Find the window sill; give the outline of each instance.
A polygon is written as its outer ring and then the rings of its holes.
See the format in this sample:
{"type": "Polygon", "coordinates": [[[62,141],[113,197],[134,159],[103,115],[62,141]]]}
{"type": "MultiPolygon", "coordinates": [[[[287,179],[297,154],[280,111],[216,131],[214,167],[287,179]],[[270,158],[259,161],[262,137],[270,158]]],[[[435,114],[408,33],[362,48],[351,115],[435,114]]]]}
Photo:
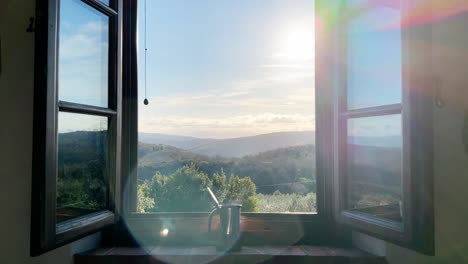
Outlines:
{"type": "Polygon", "coordinates": [[[240,252],[227,253],[219,252],[213,247],[158,247],[136,248],[115,247],[113,248],[102,248],[84,253],[75,255],[74,258],[74,263],[79,264],[89,264],[98,263],[102,264],[111,263],[209,263],[213,262],[220,263],[257,263],[261,262],[274,263],[332,263],[336,264],[340,263],[373,264],[387,263],[384,257],[375,256],[356,249],[348,249],[327,247],[307,246],[273,246],[251,247],[244,246],[240,252]]]}
{"type": "MultiPolygon", "coordinates": [[[[104,234],[105,245],[118,246],[159,245],[166,246],[212,246],[215,234],[208,232],[208,213],[160,213],[158,214],[133,214],[127,218],[124,225],[120,225],[104,234]],[[169,235],[162,238],[160,232],[165,229],[169,229],[169,235]],[[139,241],[135,245],[134,240],[139,241]]],[[[329,228],[324,224],[324,220],[320,218],[318,214],[277,214],[255,213],[242,213],[240,223],[243,245],[248,246],[271,246],[300,244],[315,245],[338,245],[332,242],[328,232],[329,228]]],[[[219,224],[219,216],[214,216],[212,225],[214,230],[218,230],[219,224]]]]}

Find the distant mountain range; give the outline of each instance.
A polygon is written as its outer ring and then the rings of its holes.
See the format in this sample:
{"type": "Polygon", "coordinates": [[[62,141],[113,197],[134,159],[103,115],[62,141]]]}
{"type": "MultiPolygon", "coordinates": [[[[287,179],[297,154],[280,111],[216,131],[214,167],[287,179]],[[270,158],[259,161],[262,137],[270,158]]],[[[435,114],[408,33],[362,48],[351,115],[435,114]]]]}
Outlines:
{"type": "Polygon", "coordinates": [[[139,132],[139,142],[143,143],[152,144],[160,144],[172,146],[178,148],[188,150],[186,149],[191,149],[196,147],[216,141],[216,139],[204,138],[200,138],[184,136],[172,135],[156,133],[149,133],[139,132]]]}
{"type": "MultiPolygon", "coordinates": [[[[212,175],[223,170],[229,175],[234,174],[242,177],[250,176],[261,193],[272,193],[277,190],[283,193],[306,193],[315,189],[314,182],[308,181],[315,179],[315,132],[282,132],[241,138],[225,139],[200,139],[196,138],[156,134],[144,134],[140,136],[140,142],[138,148],[138,167],[139,181],[149,180],[158,171],[166,175],[170,174],[185,165],[194,164],[203,172],[212,175]],[[143,143],[143,141],[153,141],[149,143],[143,143]]],[[[399,195],[401,187],[401,154],[400,141],[398,137],[353,138],[347,153],[353,166],[348,167],[348,173],[351,177],[351,183],[360,190],[367,192],[381,192],[393,195],[399,195]]],[[[59,166],[66,167],[68,174],[61,178],[85,174],[91,178],[97,178],[105,160],[107,134],[103,131],[86,132],[82,131],[59,134],[59,166]],[[72,168],[74,173],[70,174],[72,168]]]]}
{"type": "Polygon", "coordinates": [[[377,136],[373,137],[354,137],[349,140],[348,143],[354,145],[363,146],[374,147],[395,148],[401,148],[402,143],[402,139],[401,136],[377,136]]]}
{"type": "Polygon", "coordinates": [[[245,137],[226,139],[219,139],[199,138],[151,133],[139,133],[139,139],[140,143],[169,145],[175,147],[195,153],[210,156],[233,157],[241,157],[249,155],[254,155],[263,152],[280,148],[304,145],[315,144],[315,132],[311,131],[305,131],[301,132],[281,132],[245,137]]]}
{"type": "MultiPolygon", "coordinates": [[[[267,151],[294,146],[309,145],[315,145],[315,131],[302,131],[300,132],[280,132],[244,137],[225,139],[219,139],[201,138],[182,136],[170,135],[154,133],[139,133],[139,142],[149,144],[159,144],[171,146],[198,154],[210,156],[233,157],[241,157],[249,155],[255,155],[267,151]]],[[[379,147],[388,147],[395,148],[401,146],[401,137],[397,136],[387,136],[383,137],[354,137],[349,143],[356,145],[379,147]]]]}

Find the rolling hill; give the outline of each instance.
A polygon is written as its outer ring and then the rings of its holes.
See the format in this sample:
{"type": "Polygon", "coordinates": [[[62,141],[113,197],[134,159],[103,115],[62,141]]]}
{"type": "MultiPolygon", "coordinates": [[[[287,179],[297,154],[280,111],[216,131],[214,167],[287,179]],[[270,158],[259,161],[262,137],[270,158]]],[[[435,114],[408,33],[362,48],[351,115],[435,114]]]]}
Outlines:
{"type": "MultiPolygon", "coordinates": [[[[149,135],[154,140],[169,142],[177,142],[190,150],[164,144],[157,144],[139,143],[138,154],[139,158],[138,171],[140,181],[150,180],[157,171],[169,175],[185,165],[194,164],[203,172],[210,176],[223,170],[229,175],[234,174],[243,177],[250,176],[255,183],[259,193],[270,194],[278,190],[282,193],[306,193],[315,189],[315,144],[307,144],[313,137],[313,132],[284,132],[241,138],[218,140],[202,139],[164,135],[149,135]]],[[[347,154],[354,165],[348,168],[351,183],[366,191],[383,192],[398,196],[401,183],[401,149],[392,145],[398,145],[395,138],[376,137],[370,139],[362,138],[354,141],[362,144],[351,144],[347,154]]],[[[102,171],[105,161],[106,133],[101,131],[87,132],[80,131],[59,134],[59,166],[68,172],[58,178],[62,179],[81,178],[97,179],[102,177],[102,171]]]]}
{"type": "Polygon", "coordinates": [[[234,174],[243,177],[250,176],[257,186],[257,191],[261,193],[272,193],[277,190],[283,193],[305,193],[315,190],[315,147],[311,145],[296,146],[278,149],[260,153],[255,155],[245,156],[241,158],[229,158],[218,156],[207,156],[165,145],[153,145],[140,143],[139,148],[139,154],[138,177],[140,181],[150,180],[157,171],[165,175],[171,174],[185,165],[195,164],[198,169],[211,177],[214,173],[218,173],[222,170],[228,175],[234,174]]]}
{"type": "Polygon", "coordinates": [[[242,157],[248,155],[252,155],[271,150],[293,146],[315,144],[315,132],[311,131],[304,131],[302,132],[280,132],[247,137],[234,138],[228,139],[207,139],[181,136],[147,133],[139,133],[139,141],[143,143],[168,145],[199,154],[210,156],[233,157],[242,157]]]}

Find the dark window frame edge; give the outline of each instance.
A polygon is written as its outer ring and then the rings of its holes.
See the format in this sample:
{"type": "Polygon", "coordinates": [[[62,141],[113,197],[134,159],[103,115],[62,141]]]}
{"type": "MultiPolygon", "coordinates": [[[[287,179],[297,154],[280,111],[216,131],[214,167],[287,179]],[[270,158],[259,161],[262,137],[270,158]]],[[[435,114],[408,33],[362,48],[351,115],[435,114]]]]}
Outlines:
{"type": "MultiPolygon", "coordinates": [[[[121,16],[117,16],[118,12],[110,13],[91,5],[91,7],[110,17],[109,26],[109,40],[112,44],[109,48],[109,80],[109,106],[117,111],[104,108],[100,108],[76,104],[67,109],[71,104],[65,103],[65,112],[78,112],[83,111],[84,114],[107,116],[109,121],[108,130],[110,140],[108,161],[115,161],[115,165],[109,164],[107,171],[114,170],[113,177],[108,172],[108,192],[109,200],[108,207],[110,211],[101,211],[106,216],[87,223],[61,233],[57,233],[57,223],[55,218],[56,202],[56,191],[50,191],[56,189],[57,165],[58,115],[60,108],[57,85],[60,0],[36,0],[36,26],[35,41],[34,84],[35,88],[34,95],[33,143],[33,162],[31,200],[31,216],[30,255],[34,257],[101,230],[115,223],[118,218],[119,208],[119,197],[115,194],[120,193],[120,169],[117,163],[120,158],[120,150],[121,102],[121,83],[118,77],[120,73],[121,64],[114,66],[120,59],[122,46],[120,42],[121,30],[121,16]]],[[[111,6],[120,11],[122,7],[121,0],[111,0],[111,6]]],[[[82,1],[89,5],[91,1],[82,1]]]]}

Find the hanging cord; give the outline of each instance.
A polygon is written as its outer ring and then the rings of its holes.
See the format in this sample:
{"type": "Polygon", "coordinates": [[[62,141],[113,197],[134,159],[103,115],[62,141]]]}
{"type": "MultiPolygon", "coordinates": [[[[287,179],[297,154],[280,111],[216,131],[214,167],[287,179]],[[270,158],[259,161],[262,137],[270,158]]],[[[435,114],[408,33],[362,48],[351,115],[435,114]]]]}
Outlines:
{"type": "Polygon", "coordinates": [[[144,13],[145,11],[144,18],[144,42],[144,46],[145,50],[144,55],[144,59],[145,63],[144,68],[144,78],[145,94],[144,105],[148,105],[149,104],[149,100],[147,98],[147,49],[148,51],[147,46],[147,0],[145,0],[144,5],[144,13]]]}

